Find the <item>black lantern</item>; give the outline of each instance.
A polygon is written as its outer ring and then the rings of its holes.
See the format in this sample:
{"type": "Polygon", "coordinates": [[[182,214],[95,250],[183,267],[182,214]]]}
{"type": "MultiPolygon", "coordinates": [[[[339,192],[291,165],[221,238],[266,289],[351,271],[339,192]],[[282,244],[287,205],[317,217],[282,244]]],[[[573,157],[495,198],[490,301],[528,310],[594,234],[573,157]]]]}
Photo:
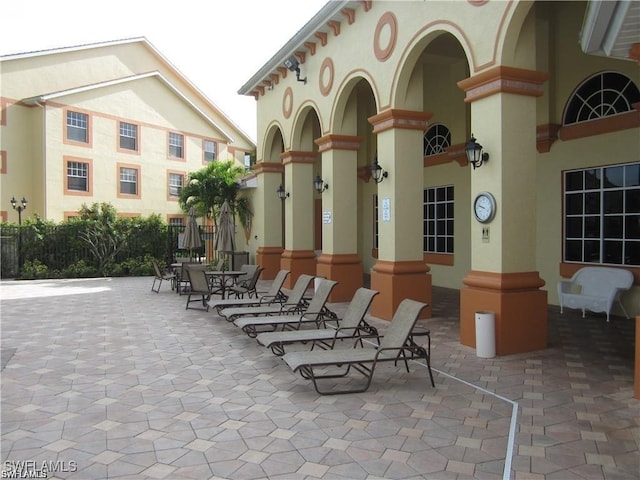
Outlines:
{"type": "Polygon", "coordinates": [[[324,181],[319,175],[316,175],[314,182],[314,187],[316,191],[320,194],[327,190],[329,186],[324,181]]]}
{"type": "Polygon", "coordinates": [[[374,157],[373,163],[370,168],[372,178],[376,184],[380,183],[384,179],[388,177],[388,172],[384,171],[380,166],[378,162],[377,153],[374,157]]]}
{"type": "Polygon", "coordinates": [[[23,197],[20,205],[17,205],[17,201],[16,201],[15,197],[12,197],[11,201],[12,208],[18,212],[19,220],[19,225],[21,225],[21,215],[22,211],[26,209],[28,201],[23,197]]]}
{"type": "Polygon", "coordinates": [[[488,161],[489,157],[489,153],[483,152],[483,147],[478,143],[472,133],[472,135],[465,147],[465,151],[469,162],[473,167],[474,169],[479,167],[488,161]]]}
{"type": "Polygon", "coordinates": [[[278,197],[282,200],[283,200],[288,197],[289,197],[289,193],[285,191],[283,185],[280,185],[276,192],[277,192],[278,197]]]}

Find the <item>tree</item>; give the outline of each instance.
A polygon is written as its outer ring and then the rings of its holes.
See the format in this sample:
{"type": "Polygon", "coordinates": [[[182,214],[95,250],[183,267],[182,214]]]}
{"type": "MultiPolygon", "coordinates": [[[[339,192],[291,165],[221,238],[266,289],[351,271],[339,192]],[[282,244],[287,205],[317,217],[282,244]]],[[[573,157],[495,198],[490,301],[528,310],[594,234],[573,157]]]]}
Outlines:
{"type": "Polygon", "coordinates": [[[198,215],[212,218],[215,226],[217,224],[218,210],[226,200],[234,216],[237,215],[241,223],[246,229],[249,224],[252,213],[249,206],[249,199],[239,195],[241,188],[239,181],[240,177],[246,173],[244,167],[236,165],[233,161],[220,162],[214,161],[198,171],[190,173],[186,183],[181,192],[179,202],[182,209],[186,214],[192,206],[198,215]]]}
{"type": "Polygon", "coordinates": [[[116,256],[127,244],[130,234],[129,230],[117,225],[118,221],[115,208],[109,203],[104,202],[102,203],[93,203],[90,208],[84,203],[79,210],[80,218],[86,222],[86,226],[84,230],[80,232],[80,238],[88,245],[98,264],[98,270],[100,274],[104,274],[106,268],[109,264],[114,262],[116,256]]]}

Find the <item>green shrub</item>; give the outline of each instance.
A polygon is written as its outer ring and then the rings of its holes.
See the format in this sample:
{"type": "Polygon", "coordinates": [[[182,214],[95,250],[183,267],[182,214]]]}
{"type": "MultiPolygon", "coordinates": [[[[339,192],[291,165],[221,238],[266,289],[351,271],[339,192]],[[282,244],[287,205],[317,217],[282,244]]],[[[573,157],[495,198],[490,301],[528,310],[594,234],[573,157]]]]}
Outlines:
{"type": "Polygon", "coordinates": [[[78,261],[70,265],[62,271],[63,277],[70,278],[79,278],[94,277],[98,275],[98,272],[96,268],[92,266],[87,264],[84,260],[78,260],[78,261]]]}
{"type": "Polygon", "coordinates": [[[33,260],[27,260],[24,264],[22,268],[21,274],[21,278],[26,279],[36,279],[49,278],[50,273],[49,271],[49,267],[41,262],[40,260],[37,259],[33,260]]]}

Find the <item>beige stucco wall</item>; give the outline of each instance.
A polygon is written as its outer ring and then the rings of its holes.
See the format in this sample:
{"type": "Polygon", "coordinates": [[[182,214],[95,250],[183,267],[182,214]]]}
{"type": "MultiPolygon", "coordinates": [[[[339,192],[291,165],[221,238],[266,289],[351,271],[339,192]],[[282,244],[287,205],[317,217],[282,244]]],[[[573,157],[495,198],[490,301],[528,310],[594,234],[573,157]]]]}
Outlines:
{"type": "MultiPolygon", "coordinates": [[[[25,196],[30,201],[26,216],[37,214],[55,221],[63,220],[66,213],[77,211],[82,203],[111,202],[120,213],[142,215],[158,213],[163,217],[182,214],[177,201],[169,199],[167,193],[168,171],[185,174],[203,168],[203,139],[216,141],[218,160],[234,160],[243,166],[244,153],[253,151],[254,146],[248,138],[145,40],[128,41],[5,57],[1,64],[1,95],[7,123],[0,128],[0,147],[7,155],[7,171],[0,178],[3,191],[11,189],[17,197],[25,196]],[[64,193],[66,174],[63,161],[65,156],[91,160],[93,169],[93,192],[89,197],[64,193]],[[88,113],[91,123],[90,146],[77,146],[64,141],[65,107],[88,113]],[[118,195],[118,164],[140,166],[140,198],[127,198],[118,195]],[[139,125],[139,152],[120,152],[118,145],[120,120],[139,125]],[[185,160],[168,159],[168,131],[184,134],[185,160]],[[152,72],[161,74],[125,81],[133,76],[152,72]],[[45,96],[46,100],[37,104],[28,99],[45,96]],[[117,84],[105,85],[100,83],[117,79],[117,84]],[[83,86],[83,91],[72,91],[83,86]]],[[[17,220],[17,216],[3,196],[0,209],[8,212],[10,222],[17,220]]]]}
{"type": "MultiPolygon", "coordinates": [[[[491,272],[517,272],[538,271],[549,293],[548,302],[557,304],[556,287],[562,255],[562,170],[639,161],[638,128],[568,141],[556,140],[549,153],[537,153],[534,132],[538,125],[561,124],[564,108],[573,91],[587,78],[606,69],[624,73],[640,86],[640,71],[634,62],[584,55],[577,42],[587,2],[487,2],[480,6],[465,2],[373,2],[369,11],[358,8],[353,26],[343,20],[339,36],[329,35],[328,43],[306,58],[300,69],[308,84],[297,83],[292,72],[258,98],[258,161],[268,157],[273,162],[275,144],[265,135],[269,128],[278,127],[284,139],[284,150],[303,148],[309,141],[295,135],[304,110],[312,107],[318,115],[323,134],[364,135],[358,166],[370,165],[376,142],[361,106],[351,96],[352,83],[361,78],[370,85],[376,113],[394,108],[432,113],[429,123],[442,123],[451,129],[453,145],[465,142],[469,133],[474,132],[492,155],[489,164],[476,172],[455,162],[424,168],[423,187],[455,185],[455,253],[453,266],[430,265],[433,284],[459,289],[470,268],[491,272]],[[464,102],[464,93],[457,85],[457,81],[503,62],[508,66],[550,73],[543,87],[544,95],[539,98],[498,94],[470,104],[464,102]],[[498,217],[490,226],[490,242],[481,242],[482,226],[471,217],[472,198],[478,190],[498,191],[498,217]],[[397,40],[391,56],[379,61],[374,54],[376,25],[390,12],[397,21],[397,40]],[[457,59],[452,61],[448,51],[439,57],[437,36],[444,31],[458,40],[457,59]],[[328,85],[327,58],[333,63],[333,84],[327,96],[322,94],[319,87],[328,85]],[[503,209],[512,217],[526,218],[528,223],[502,222],[503,209]],[[514,167],[514,160],[524,156],[528,159],[514,167]],[[413,68],[417,61],[424,67],[413,68]]],[[[358,252],[367,273],[377,261],[371,256],[373,235],[373,195],[382,187],[358,179],[358,225],[351,230],[358,236],[358,252]]],[[[640,290],[637,286],[623,298],[631,315],[640,313],[640,290]]],[[[384,44],[389,35],[389,26],[383,26],[379,41],[384,44]]]]}

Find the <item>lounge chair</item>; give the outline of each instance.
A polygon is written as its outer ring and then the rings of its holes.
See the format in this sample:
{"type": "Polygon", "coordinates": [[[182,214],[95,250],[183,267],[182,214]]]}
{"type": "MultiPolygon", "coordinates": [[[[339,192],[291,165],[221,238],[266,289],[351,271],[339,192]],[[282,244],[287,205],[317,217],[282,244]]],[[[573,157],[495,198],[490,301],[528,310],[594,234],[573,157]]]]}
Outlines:
{"type": "Polygon", "coordinates": [[[252,338],[255,338],[260,331],[270,331],[277,330],[279,327],[283,329],[298,329],[304,324],[312,323],[319,329],[321,325],[326,327],[325,323],[327,319],[335,320],[336,316],[326,308],[326,304],[331,293],[337,282],[325,279],[322,279],[308,305],[299,312],[293,311],[286,311],[280,314],[272,314],[265,316],[244,316],[235,320],[234,324],[239,327],[252,338]]]}
{"type": "Polygon", "coordinates": [[[335,394],[364,392],[370,387],[377,362],[403,360],[408,371],[408,359],[422,358],[426,361],[432,386],[435,386],[430,365],[430,353],[423,347],[416,344],[412,339],[411,334],[419,314],[428,305],[409,299],[405,299],[399,305],[378,346],[356,348],[359,342],[354,342],[354,348],[326,350],[300,351],[286,353],[282,358],[293,371],[299,371],[303,378],[311,379],[317,392],[321,394],[335,394]],[[320,390],[318,379],[342,378],[347,376],[352,369],[366,377],[365,384],[343,389],[320,390]],[[332,373],[333,367],[341,369],[338,373],[332,373]]]}
{"type": "Polygon", "coordinates": [[[302,312],[304,308],[309,304],[305,297],[306,292],[314,278],[313,276],[302,274],[298,278],[294,286],[286,300],[282,303],[276,303],[268,305],[250,306],[226,308],[219,310],[219,314],[224,317],[227,321],[232,322],[241,317],[246,316],[253,316],[276,315],[286,313],[295,313],[302,312]]]}
{"type": "Polygon", "coordinates": [[[194,308],[189,306],[192,302],[201,301],[203,306],[202,310],[208,311],[209,307],[208,303],[213,293],[212,287],[207,278],[204,268],[192,265],[191,267],[187,268],[186,272],[190,285],[185,309],[194,308]],[[201,297],[201,299],[191,299],[194,297],[201,297]]]}
{"type": "Polygon", "coordinates": [[[271,349],[273,353],[280,356],[285,354],[285,345],[311,342],[311,351],[316,345],[325,349],[333,349],[338,339],[343,340],[354,338],[372,337],[378,337],[377,329],[366,322],[364,317],[373,299],[379,292],[365,288],[359,288],[351,300],[343,317],[338,324],[338,328],[325,328],[288,331],[265,332],[258,334],[256,338],[259,344],[271,349]]]}
{"type": "Polygon", "coordinates": [[[164,280],[170,281],[172,291],[175,287],[177,282],[177,278],[175,273],[163,271],[160,267],[155,259],[152,259],[152,263],[154,271],[154,279],[151,290],[156,293],[159,293],[162,282],[164,280]],[[156,282],[159,282],[157,288],[155,288],[156,282]]]}
{"type": "Polygon", "coordinates": [[[224,308],[257,306],[270,304],[275,302],[280,303],[286,301],[287,297],[282,291],[283,284],[290,272],[287,270],[280,270],[272,282],[268,291],[257,298],[216,299],[209,302],[209,306],[215,309],[218,315],[224,308]]]}

